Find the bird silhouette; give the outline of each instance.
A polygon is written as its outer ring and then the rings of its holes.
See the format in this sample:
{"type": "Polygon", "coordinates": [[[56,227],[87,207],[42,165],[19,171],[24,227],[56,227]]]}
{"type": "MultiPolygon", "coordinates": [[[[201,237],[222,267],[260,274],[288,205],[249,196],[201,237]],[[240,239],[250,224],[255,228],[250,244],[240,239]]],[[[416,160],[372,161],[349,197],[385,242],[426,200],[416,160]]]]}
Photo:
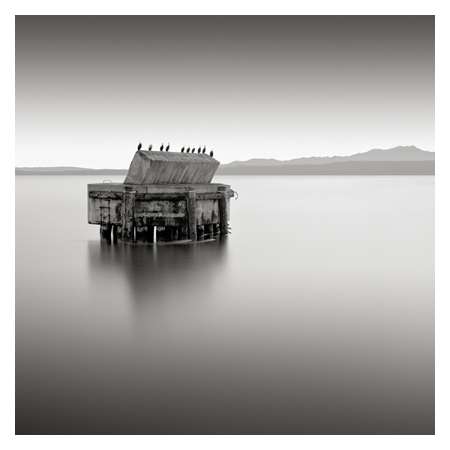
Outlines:
{"type": "Polygon", "coordinates": [[[163,143],[162,145],[161,143],[160,150],[161,151],[163,151],[164,147],[163,143]]]}
{"type": "Polygon", "coordinates": [[[205,154],[206,150],[206,147],[203,147],[202,154],[205,154]]]}
{"type": "Polygon", "coordinates": [[[190,153],[190,148],[189,146],[186,152],[189,153],[190,153]]]}
{"type": "Polygon", "coordinates": [[[167,146],[165,150],[167,153],[169,150],[170,144],[168,145],[167,146]]]}
{"type": "Polygon", "coordinates": [[[153,150],[152,149],[152,145],[149,145],[148,150],[149,151],[153,150]]]}
{"type": "Polygon", "coordinates": [[[211,158],[212,157],[213,157],[214,154],[212,150],[211,150],[209,154],[211,158]]]}
{"type": "Polygon", "coordinates": [[[185,149],[183,146],[181,149],[182,154],[183,152],[184,154],[185,149]]]}
{"type": "Polygon", "coordinates": [[[137,147],[138,150],[141,150],[142,147],[142,143],[139,143],[137,147]]]}
{"type": "Polygon", "coordinates": [[[197,151],[198,154],[202,153],[201,152],[201,148],[199,147],[197,151]]]}

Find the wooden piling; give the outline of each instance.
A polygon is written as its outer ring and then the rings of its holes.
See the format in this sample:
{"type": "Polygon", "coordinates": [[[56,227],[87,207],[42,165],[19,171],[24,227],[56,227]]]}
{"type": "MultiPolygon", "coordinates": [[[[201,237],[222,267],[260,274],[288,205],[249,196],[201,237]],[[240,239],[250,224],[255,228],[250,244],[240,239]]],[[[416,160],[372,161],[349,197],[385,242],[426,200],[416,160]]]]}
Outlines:
{"type": "Polygon", "coordinates": [[[117,231],[118,226],[117,225],[113,225],[112,228],[112,232],[113,242],[116,243],[117,243],[118,239],[118,229],[117,231]]]}
{"type": "Polygon", "coordinates": [[[203,240],[204,238],[204,227],[203,225],[199,225],[198,227],[197,225],[197,239],[199,240],[203,240]]]}
{"type": "Polygon", "coordinates": [[[126,186],[124,190],[123,196],[122,209],[122,239],[128,241],[135,241],[135,219],[134,221],[135,208],[136,192],[133,188],[126,186]]]}
{"type": "Polygon", "coordinates": [[[213,237],[214,232],[213,231],[213,224],[208,224],[206,225],[205,226],[205,238],[209,238],[209,239],[213,237]]]}
{"type": "Polygon", "coordinates": [[[107,223],[108,224],[101,224],[100,230],[101,238],[109,242],[110,240],[111,242],[111,231],[112,227],[111,224],[107,223]]]}
{"type": "Polygon", "coordinates": [[[228,220],[227,203],[227,199],[225,190],[220,187],[219,187],[218,191],[220,192],[219,203],[219,219],[220,231],[221,235],[225,235],[228,234],[228,220]]]}
{"type": "Polygon", "coordinates": [[[188,227],[186,225],[182,225],[184,226],[179,227],[179,239],[182,240],[187,240],[189,237],[188,231],[188,227]]]}
{"type": "Polygon", "coordinates": [[[149,243],[153,243],[154,241],[154,227],[151,222],[148,218],[145,219],[146,227],[146,232],[145,241],[149,243]]]}
{"type": "Polygon", "coordinates": [[[196,214],[196,192],[193,190],[188,191],[186,200],[187,202],[188,227],[189,239],[193,241],[197,240],[196,214]]]}

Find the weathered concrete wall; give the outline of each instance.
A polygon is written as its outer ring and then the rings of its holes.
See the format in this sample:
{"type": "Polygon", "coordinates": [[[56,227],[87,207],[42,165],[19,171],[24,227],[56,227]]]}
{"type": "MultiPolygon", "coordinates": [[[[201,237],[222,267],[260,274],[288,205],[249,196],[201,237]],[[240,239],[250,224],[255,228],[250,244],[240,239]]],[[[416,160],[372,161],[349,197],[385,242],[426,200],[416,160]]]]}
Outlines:
{"type": "Polygon", "coordinates": [[[218,233],[228,234],[229,200],[234,194],[228,185],[218,184],[172,185],[126,185],[117,183],[88,184],[88,221],[92,224],[100,224],[102,237],[108,239],[112,231],[114,239],[118,238],[127,241],[141,240],[152,242],[152,232],[154,226],[162,229],[162,240],[170,241],[180,239],[188,239],[195,240],[218,233]]]}
{"type": "Polygon", "coordinates": [[[210,224],[219,223],[219,200],[197,200],[196,205],[196,221],[197,225],[203,225],[210,224]]]}
{"type": "Polygon", "coordinates": [[[148,200],[141,198],[136,199],[135,216],[146,220],[150,224],[164,226],[174,226],[183,224],[186,220],[187,210],[186,203],[186,199],[174,199],[170,200],[162,199],[148,200]]]}
{"type": "Polygon", "coordinates": [[[109,195],[105,196],[88,196],[88,223],[122,223],[121,215],[122,195],[119,199],[112,196],[109,195]]]}
{"type": "Polygon", "coordinates": [[[137,151],[134,156],[124,183],[136,185],[147,184],[203,184],[210,183],[219,165],[219,161],[205,154],[193,154],[155,151],[137,151]]]}

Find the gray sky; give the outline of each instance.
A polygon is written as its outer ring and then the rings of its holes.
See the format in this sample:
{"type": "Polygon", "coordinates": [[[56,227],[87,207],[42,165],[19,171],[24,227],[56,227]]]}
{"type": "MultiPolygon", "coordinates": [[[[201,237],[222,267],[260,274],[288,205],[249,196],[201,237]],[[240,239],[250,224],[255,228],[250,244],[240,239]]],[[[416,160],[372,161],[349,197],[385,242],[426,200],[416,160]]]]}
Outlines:
{"type": "Polygon", "coordinates": [[[139,141],[156,146],[169,142],[176,151],[183,145],[207,145],[222,162],[261,157],[283,159],[315,155],[343,155],[399,145],[416,145],[426,150],[434,150],[434,18],[430,16],[242,16],[207,17],[95,16],[18,16],[16,20],[16,166],[53,166],[66,165],[90,167],[127,168],[139,141]]]}

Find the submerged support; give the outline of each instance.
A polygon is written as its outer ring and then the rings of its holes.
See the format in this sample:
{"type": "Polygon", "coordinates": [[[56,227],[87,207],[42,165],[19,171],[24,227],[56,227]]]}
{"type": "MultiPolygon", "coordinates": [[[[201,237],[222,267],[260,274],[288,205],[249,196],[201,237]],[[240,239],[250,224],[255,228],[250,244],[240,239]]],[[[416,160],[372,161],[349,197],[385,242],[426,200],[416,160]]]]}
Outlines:
{"type": "Polygon", "coordinates": [[[100,228],[100,232],[101,238],[109,242],[110,240],[111,242],[111,231],[112,227],[111,224],[107,223],[108,224],[101,224],[100,228]]]}
{"type": "Polygon", "coordinates": [[[146,242],[150,243],[154,243],[154,227],[150,220],[148,218],[145,220],[146,226],[146,234],[145,238],[146,242]]]}
{"type": "Polygon", "coordinates": [[[137,225],[135,228],[135,233],[136,239],[137,241],[146,242],[147,238],[147,228],[148,227],[144,226],[137,225]]]}
{"type": "Polygon", "coordinates": [[[193,191],[188,191],[187,198],[187,207],[188,227],[188,231],[189,239],[193,241],[197,240],[196,214],[196,192],[192,190],[193,191]]]}
{"type": "Polygon", "coordinates": [[[206,225],[205,226],[205,238],[209,238],[208,239],[212,238],[214,233],[213,230],[213,224],[208,224],[206,225]]]}
{"type": "Polygon", "coordinates": [[[123,194],[122,211],[122,239],[128,241],[135,241],[135,217],[134,219],[135,211],[136,191],[132,188],[126,186],[123,194]]]}
{"type": "Polygon", "coordinates": [[[118,229],[117,231],[118,226],[114,224],[112,227],[112,232],[113,242],[116,243],[117,243],[118,237],[118,229]]]}
{"type": "Polygon", "coordinates": [[[203,225],[199,225],[198,227],[197,225],[197,239],[200,240],[204,239],[204,227],[203,225]]]}
{"type": "Polygon", "coordinates": [[[185,240],[189,239],[188,228],[188,226],[184,225],[180,227],[179,228],[179,239],[181,240],[185,240]]]}

